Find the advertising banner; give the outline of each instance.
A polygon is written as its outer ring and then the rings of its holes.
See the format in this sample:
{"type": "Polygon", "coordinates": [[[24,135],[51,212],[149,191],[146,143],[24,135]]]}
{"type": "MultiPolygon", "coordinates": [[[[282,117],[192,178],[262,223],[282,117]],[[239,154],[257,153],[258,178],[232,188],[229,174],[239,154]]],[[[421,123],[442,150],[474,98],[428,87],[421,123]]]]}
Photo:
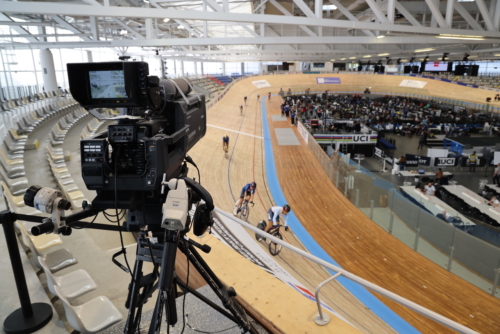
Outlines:
{"type": "Polygon", "coordinates": [[[424,88],[427,83],[427,82],[412,80],[402,80],[402,81],[399,86],[405,87],[418,88],[424,88]]]}
{"type": "Polygon", "coordinates": [[[406,165],[409,166],[416,166],[407,162],[409,161],[418,161],[418,165],[429,166],[430,166],[431,162],[431,158],[426,156],[420,156],[409,154],[405,154],[405,158],[407,161],[406,165]]]}
{"type": "Polygon", "coordinates": [[[271,85],[266,81],[268,80],[260,80],[256,81],[251,82],[258,88],[270,87],[271,85]]]}
{"type": "Polygon", "coordinates": [[[438,167],[455,166],[457,162],[457,159],[455,158],[443,157],[444,158],[436,157],[434,160],[434,166],[438,167]]]}
{"type": "Polygon", "coordinates": [[[341,82],[339,77],[318,77],[316,78],[317,84],[340,84],[341,82]]]}
{"type": "Polygon", "coordinates": [[[314,134],[313,136],[318,143],[324,143],[322,144],[339,142],[342,143],[368,144],[376,144],[378,135],[376,134],[314,134]]]}

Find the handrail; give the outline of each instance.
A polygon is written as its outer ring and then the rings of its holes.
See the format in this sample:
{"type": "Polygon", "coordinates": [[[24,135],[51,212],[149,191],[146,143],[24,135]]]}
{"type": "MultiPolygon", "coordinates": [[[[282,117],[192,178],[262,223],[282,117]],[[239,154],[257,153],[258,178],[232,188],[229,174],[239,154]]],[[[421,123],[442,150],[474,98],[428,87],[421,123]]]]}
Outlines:
{"type": "Polygon", "coordinates": [[[342,268],[338,267],[311,254],[303,251],[251,225],[216,207],[215,210],[218,214],[222,215],[264,237],[292,251],[325,268],[340,274],[354,282],[359,284],[377,293],[402,305],[457,332],[467,334],[479,334],[479,333],[439,314],[423,307],[407,299],[374,284],[362,278],[357,276],[342,268]]]}

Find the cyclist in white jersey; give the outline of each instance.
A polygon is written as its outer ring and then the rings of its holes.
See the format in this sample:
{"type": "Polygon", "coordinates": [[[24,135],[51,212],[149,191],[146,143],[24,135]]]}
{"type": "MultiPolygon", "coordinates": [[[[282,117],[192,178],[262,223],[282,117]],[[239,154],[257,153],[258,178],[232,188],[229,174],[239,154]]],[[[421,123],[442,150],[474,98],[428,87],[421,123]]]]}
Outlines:
{"type": "Polygon", "coordinates": [[[283,207],[277,206],[273,207],[268,210],[268,223],[265,229],[267,233],[273,226],[277,226],[280,220],[280,215],[284,216],[283,217],[284,224],[285,228],[285,231],[288,231],[287,220],[287,215],[291,210],[290,206],[286,203],[283,207]]]}

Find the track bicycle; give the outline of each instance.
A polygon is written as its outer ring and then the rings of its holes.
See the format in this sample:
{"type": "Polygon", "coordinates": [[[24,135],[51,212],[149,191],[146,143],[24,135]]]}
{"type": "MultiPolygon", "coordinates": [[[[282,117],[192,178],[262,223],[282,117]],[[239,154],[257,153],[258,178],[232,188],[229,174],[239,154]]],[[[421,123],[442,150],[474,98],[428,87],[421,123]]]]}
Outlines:
{"type": "Polygon", "coordinates": [[[223,145],[223,149],[226,155],[228,152],[228,143],[226,143],[223,145]]]}
{"type": "MultiPolygon", "coordinates": [[[[250,211],[249,200],[245,198],[238,210],[238,217],[245,222],[248,221],[249,213],[250,211]]],[[[252,204],[252,208],[254,206],[253,202],[252,204]]]]}
{"type": "MultiPolygon", "coordinates": [[[[258,241],[264,241],[268,243],[268,247],[270,254],[274,256],[278,255],[281,251],[282,249],[282,245],[271,241],[266,239],[266,238],[256,233],[255,236],[258,241]]],[[[284,225],[279,224],[272,227],[271,228],[268,232],[271,235],[281,240],[283,240],[283,238],[280,232],[280,227],[284,225]]],[[[258,228],[264,231],[267,225],[266,221],[263,220],[258,223],[257,228],[258,228]]]]}

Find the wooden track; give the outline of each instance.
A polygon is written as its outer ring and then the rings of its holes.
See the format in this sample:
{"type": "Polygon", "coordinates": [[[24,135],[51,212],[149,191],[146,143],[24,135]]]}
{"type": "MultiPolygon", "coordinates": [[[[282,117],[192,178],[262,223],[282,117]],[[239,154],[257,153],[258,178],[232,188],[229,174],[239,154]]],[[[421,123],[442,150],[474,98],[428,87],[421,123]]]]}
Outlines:
{"type": "MultiPolygon", "coordinates": [[[[297,217],[315,239],[341,266],[366,279],[481,333],[500,333],[500,321],[496,321],[500,308],[500,301],[443,269],[412,250],[384,231],[353,206],[335,187],[328,179],[315,158],[304,143],[299,146],[278,146],[274,137],[274,123],[270,122],[276,165],[281,186],[297,217]],[[335,210],[323,210],[334,202],[335,210]],[[314,190],[305,191],[312,184],[316,185],[314,190]],[[329,193],[328,199],[318,195],[329,193]]],[[[254,225],[265,216],[265,212],[273,203],[266,186],[262,139],[232,132],[237,131],[256,136],[262,136],[261,114],[256,99],[257,93],[264,97],[270,90],[274,95],[280,88],[296,90],[309,87],[313,90],[343,90],[344,85],[372,87],[372,91],[403,90],[397,86],[406,77],[370,75],[277,75],[248,78],[237,83],[225,97],[208,112],[208,133],[190,152],[202,172],[201,182],[213,195],[216,206],[230,212],[242,186],[254,179],[258,185],[256,205],[252,210],[249,221],[254,225]],[[340,77],[343,85],[316,85],[316,76],[331,76],[340,77]],[[221,145],[221,138],[226,132],[231,138],[229,156],[224,156],[221,145]],[[251,81],[266,79],[273,86],[257,90],[251,81]],[[243,103],[243,96],[248,96],[248,104],[241,117],[238,106],[243,103]]],[[[392,329],[382,322],[339,285],[333,283],[324,294],[337,310],[362,331],[374,333],[394,333],[392,329]]],[[[406,93],[431,95],[477,102],[483,102],[492,92],[449,84],[429,79],[411,78],[411,80],[428,81],[425,90],[407,89],[406,93]]],[[[311,289],[329,275],[319,267],[284,250],[277,259],[286,269],[311,289]]],[[[424,333],[440,333],[451,332],[444,327],[388,300],[380,298],[390,307],[416,328],[424,333]]],[[[280,99],[273,96],[270,103],[266,102],[268,115],[278,114],[280,99]]],[[[285,233],[285,240],[301,248],[293,233],[285,233]]],[[[279,127],[290,127],[286,122],[277,122],[279,127]]],[[[190,176],[197,176],[192,169],[190,176]]]]}

